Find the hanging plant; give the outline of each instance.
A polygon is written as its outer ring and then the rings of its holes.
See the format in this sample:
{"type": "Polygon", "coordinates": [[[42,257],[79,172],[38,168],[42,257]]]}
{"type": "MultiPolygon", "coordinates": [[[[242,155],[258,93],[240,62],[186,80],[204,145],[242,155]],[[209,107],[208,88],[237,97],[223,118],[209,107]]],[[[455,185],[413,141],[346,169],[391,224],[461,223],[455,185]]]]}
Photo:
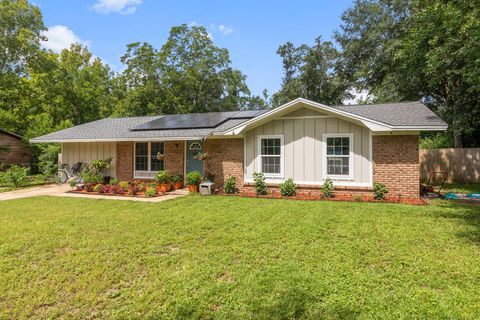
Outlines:
{"type": "Polygon", "coordinates": [[[202,160],[206,160],[208,158],[208,154],[205,152],[198,152],[193,155],[193,157],[194,159],[204,161],[202,160]]]}

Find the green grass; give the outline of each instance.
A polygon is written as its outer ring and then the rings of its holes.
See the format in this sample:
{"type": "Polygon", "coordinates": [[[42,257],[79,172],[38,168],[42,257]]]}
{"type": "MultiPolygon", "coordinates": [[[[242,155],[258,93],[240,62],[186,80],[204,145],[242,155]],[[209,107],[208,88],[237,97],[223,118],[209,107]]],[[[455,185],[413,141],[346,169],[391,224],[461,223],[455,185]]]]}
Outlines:
{"type": "Polygon", "coordinates": [[[480,193],[480,183],[472,183],[468,184],[445,184],[445,185],[441,192],[444,193],[452,192],[459,193],[466,193],[464,194],[473,193],[480,193]]]}
{"type": "Polygon", "coordinates": [[[391,204],[292,201],[281,200],[191,196],[161,203],[42,197],[0,202],[0,318],[205,318],[235,319],[239,318],[384,319],[415,318],[431,319],[476,318],[480,309],[480,207],[442,203],[434,206],[414,206],[391,204]]]}

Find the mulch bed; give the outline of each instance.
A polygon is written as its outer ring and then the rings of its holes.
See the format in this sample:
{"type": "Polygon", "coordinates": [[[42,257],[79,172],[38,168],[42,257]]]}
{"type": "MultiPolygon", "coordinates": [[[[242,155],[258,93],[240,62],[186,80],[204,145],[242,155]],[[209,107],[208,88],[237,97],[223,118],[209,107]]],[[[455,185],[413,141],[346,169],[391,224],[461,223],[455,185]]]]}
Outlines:
{"type": "Polygon", "coordinates": [[[147,197],[144,192],[140,192],[134,195],[129,195],[126,193],[120,193],[116,194],[108,193],[92,192],[88,192],[84,190],[69,190],[68,193],[75,193],[80,194],[95,195],[114,196],[128,197],[133,198],[155,198],[160,197],[166,195],[166,193],[156,193],[158,194],[152,197],[147,197]]]}
{"type": "Polygon", "coordinates": [[[317,193],[300,193],[294,196],[287,197],[283,196],[279,193],[274,193],[264,196],[258,196],[253,192],[242,192],[234,194],[226,194],[222,192],[219,192],[216,194],[226,196],[233,196],[253,198],[278,199],[296,200],[327,201],[361,202],[388,203],[396,203],[416,205],[427,205],[429,201],[421,198],[416,199],[416,198],[387,197],[385,200],[376,200],[371,196],[356,196],[344,195],[340,194],[335,196],[331,198],[326,198],[322,195],[317,193]]]}

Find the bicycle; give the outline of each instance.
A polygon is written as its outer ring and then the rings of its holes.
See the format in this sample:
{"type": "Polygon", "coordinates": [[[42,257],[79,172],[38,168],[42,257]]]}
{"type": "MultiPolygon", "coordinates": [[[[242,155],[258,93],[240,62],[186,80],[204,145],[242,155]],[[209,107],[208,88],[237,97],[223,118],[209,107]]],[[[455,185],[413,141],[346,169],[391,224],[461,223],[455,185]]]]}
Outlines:
{"type": "Polygon", "coordinates": [[[77,180],[80,180],[80,174],[82,170],[84,163],[80,162],[76,162],[78,163],[73,164],[70,171],[67,164],[59,164],[60,167],[54,176],[54,181],[58,184],[62,184],[69,180],[73,178],[77,178],[77,180]]]}

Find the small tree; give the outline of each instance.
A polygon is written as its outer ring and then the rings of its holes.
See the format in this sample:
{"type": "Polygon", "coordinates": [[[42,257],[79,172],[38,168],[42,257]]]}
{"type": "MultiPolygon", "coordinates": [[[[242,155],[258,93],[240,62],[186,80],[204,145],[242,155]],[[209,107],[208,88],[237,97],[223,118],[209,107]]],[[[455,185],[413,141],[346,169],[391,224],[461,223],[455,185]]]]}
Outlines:
{"type": "Polygon", "coordinates": [[[256,195],[267,195],[267,186],[266,186],[264,174],[260,172],[255,172],[253,173],[255,189],[256,195]]]}

